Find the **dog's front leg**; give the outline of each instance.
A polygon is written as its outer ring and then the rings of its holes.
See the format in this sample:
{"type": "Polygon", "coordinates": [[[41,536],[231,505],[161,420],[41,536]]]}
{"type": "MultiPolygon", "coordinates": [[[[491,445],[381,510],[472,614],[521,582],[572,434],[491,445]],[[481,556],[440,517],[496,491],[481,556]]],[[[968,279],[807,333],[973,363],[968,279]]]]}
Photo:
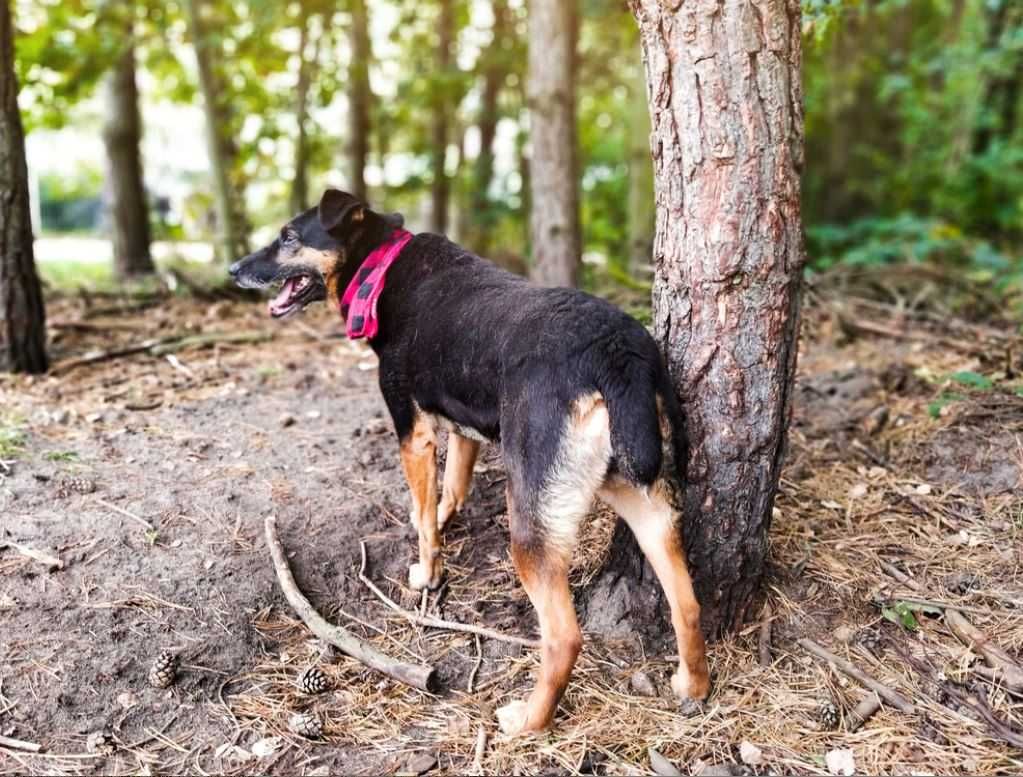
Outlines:
{"type": "Polygon", "coordinates": [[[440,585],[443,568],[437,519],[436,439],[433,426],[425,416],[421,415],[416,418],[411,432],[401,442],[401,460],[413,501],[413,515],[419,518],[415,522],[418,532],[419,551],[420,561],[411,566],[409,572],[409,584],[414,589],[435,588],[440,585]]]}

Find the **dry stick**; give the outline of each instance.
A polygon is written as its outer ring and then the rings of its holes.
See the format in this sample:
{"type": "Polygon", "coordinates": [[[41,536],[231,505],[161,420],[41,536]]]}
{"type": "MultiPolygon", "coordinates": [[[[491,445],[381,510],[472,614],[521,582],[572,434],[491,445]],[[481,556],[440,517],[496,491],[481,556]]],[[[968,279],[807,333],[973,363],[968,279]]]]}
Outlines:
{"type": "MultiPolygon", "coordinates": [[[[969,647],[978,651],[984,658],[989,667],[998,671],[1005,686],[1015,693],[1023,693],[1023,670],[1001,646],[993,642],[989,636],[975,626],[956,608],[946,605],[937,605],[943,607],[945,622],[954,635],[969,647]]],[[[918,582],[891,563],[884,561],[879,561],[882,570],[914,591],[921,592],[923,588],[918,582]]]]}
{"type": "Polygon", "coordinates": [[[472,694],[473,690],[473,686],[480,667],[482,663],[483,657],[481,642],[478,633],[474,638],[477,656],[476,660],[470,672],[467,683],[467,693],[472,694]]]}
{"type": "Polygon", "coordinates": [[[139,516],[115,504],[109,502],[98,497],[93,497],[95,502],[126,517],[135,521],[150,531],[155,531],[155,527],[150,523],[139,516]]]}
{"type": "Polygon", "coordinates": [[[33,559],[45,565],[51,569],[62,569],[64,565],[63,561],[56,557],[46,553],[11,541],[0,544],[0,550],[9,547],[13,549],[22,555],[33,559]]]}
{"type": "Polygon", "coordinates": [[[846,720],[846,726],[848,731],[855,732],[881,708],[881,701],[877,693],[871,691],[860,701],[850,714],[846,720]]]}
{"type": "Polygon", "coordinates": [[[35,753],[40,751],[42,747],[40,744],[12,738],[0,736],[0,747],[27,751],[35,753]]]}
{"type": "Polygon", "coordinates": [[[482,775],[482,764],[488,740],[488,735],[484,726],[480,725],[477,731],[474,760],[469,774],[478,775],[482,775]]]}
{"type": "Polygon", "coordinates": [[[771,645],[773,611],[769,604],[765,604],[760,625],[758,644],[758,655],[760,665],[764,667],[770,666],[772,662],[771,645]]]}
{"type": "Polygon", "coordinates": [[[912,703],[900,694],[864,672],[848,661],[827,650],[808,638],[802,638],[796,641],[802,647],[809,652],[819,658],[830,663],[837,669],[867,688],[874,691],[894,707],[905,713],[913,713],[915,709],[912,703]]]}
{"type": "Polygon", "coordinates": [[[388,597],[365,575],[365,571],[367,559],[366,555],[365,542],[361,540],[361,565],[359,577],[381,601],[391,609],[417,625],[479,635],[488,638],[532,648],[540,648],[540,641],[506,634],[484,627],[439,619],[428,616],[424,617],[404,609],[388,597]]]}
{"type": "Polygon", "coordinates": [[[279,582],[286,598],[299,616],[314,634],[364,664],[410,686],[429,691],[434,672],[431,666],[402,663],[378,651],[343,628],[329,623],[318,613],[299,589],[292,574],[282,545],[277,535],[275,518],[269,515],[265,521],[265,535],[279,582]]]}

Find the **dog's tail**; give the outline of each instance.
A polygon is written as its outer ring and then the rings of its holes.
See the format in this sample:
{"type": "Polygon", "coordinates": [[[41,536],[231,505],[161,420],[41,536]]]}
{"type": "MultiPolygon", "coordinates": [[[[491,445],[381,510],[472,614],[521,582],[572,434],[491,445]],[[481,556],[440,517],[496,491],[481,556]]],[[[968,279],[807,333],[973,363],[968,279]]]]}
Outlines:
{"type": "Polygon", "coordinates": [[[632,483],[645,486],[653,484],[662,473],[662,468],[666,463],[675,470],[674,474],[680,483],[685,483],[685,470],[688,454],[683,414],[667,371],[658,354],[655,359],[636,360],[613,376],[608,377],[601,389],[607,404],[610,422],[611,441],[615,465],[619,473],[632,483]],[[662,413],[669,428],[662,429],[662,413]]]}

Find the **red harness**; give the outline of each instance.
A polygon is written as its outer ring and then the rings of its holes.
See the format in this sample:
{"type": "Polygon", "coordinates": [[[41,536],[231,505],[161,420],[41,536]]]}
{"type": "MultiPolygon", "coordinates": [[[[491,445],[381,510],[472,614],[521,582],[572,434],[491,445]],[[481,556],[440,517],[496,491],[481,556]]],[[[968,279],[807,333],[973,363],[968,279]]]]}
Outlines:
{"type": "Polygon", "coordinates": [[[346,323],[346,331],[349,339],[367,338],[371,339],[378,333],[377,301],[384,288],[386,272],[390,266],[398,257],[405,246],[413,237],[412,233],[403,229],[396,229],[387,240],[368,255],[347,287],[340,301],[340,312],[346,323]]]}

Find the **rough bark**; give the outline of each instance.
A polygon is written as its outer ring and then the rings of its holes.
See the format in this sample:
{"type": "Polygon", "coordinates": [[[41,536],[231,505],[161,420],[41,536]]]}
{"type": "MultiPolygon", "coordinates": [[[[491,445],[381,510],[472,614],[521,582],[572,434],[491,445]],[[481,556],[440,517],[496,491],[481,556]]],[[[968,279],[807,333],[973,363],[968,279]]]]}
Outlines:
{"type": "Polygon", "coordinates": [[[440,12],[438,20],[438,37],[436,57],[436,68],[432,114],[431,137],[431,165],[432,173],[431,196],[431,230],[441,234],[447,232],[450,194],[450,182],[445,167],[449,136],[449,118],[453,107],[450,98],[450,84],[454,30],[454,15],[453,0],[440,0],[440,12]]]}
{"type": "Polygon", "coordinates": [[[115,271],[120,280],[153,273],[155,269],[150,253],[151,234],[140,149],[142,130],[136,74],[135,49],[129,38],[129,43],[109,74],[106,86],[107,113],[103,136],[108,162],[111,224],[113,243],[115,271]]]}
{"type": "Polygon", "coordinates": [[[632,97],[630,101],[628,218],[628,245],[627,268],[630,275],[636,277],[651,263],[655,221],[653,170],[650,154],[650,126],[645,83],[645,79],[632,85],[632,97]]]}
{"type": "MultiPolygon", "coordinates": [[[[690,448],[683,533],[707,632],[715,636],[741,623],[754,600],[765,568],[768,530],[784,452],[796,355],[800,280],[803,261],[800,204],[800,175],[803,157],[800,18],[799,0],[701,0],[695,3],[666,3],[661,0],[629,0],[640,27],[649,88],[657,215],[655,244],[654,327],[684,411],[690,448]]],[[[618,549],[597,582],[593,596],[612,594],[618,578],[638,555],[632,541],[618,549]]]]}
{"type": "Polygon", "coordinates": [[[248,253],[247,230],[241,196],[232,178],[236,153],[233,141],[228,134],[229,118],[225,89],[216,67],[219,50],[214,44],[207,28],[205,13],[206,0],[185,0],[184,4],[194,48],[205,115],[207,147],[213,180],[216,218],[216,247],[220,261],[233,261],[248,253]]]}
{"type": "Polygon", "coordinates": [[[0,372],[44,372],[48,366],[45,348],[45,316],[40,284],[35,270],[23,128],[17,102],[18,87],[13,60],[13,26],[7,0],[0,0],[0,372]]]}
{"type": "Polygon", "coordinates": [[[371,130],[370,111],[372,96],[369,80],[369,67],[372,56],[368,27],[368,15],[365,0],[351,0],[350,42],[352,59],[349,70],[349,115],[348,163],[350,191],[361,199],[366,200],[365,168],[368,156],[371,130]]]}
{"type": "Polygon", "coordinates": [[[483,81],[478,126],[480,137],[480,151],[475,163],[470,211],[470,228],[467,243],[477,254],[486,255],[489,249],[490,232],[494,224],[492,204],[489,196],[494,170],[494,143],[500,115],[498,100],[509,70],[505,44],[510,18],[507,0],[493,0],[491,7],[494,18],[490,44],[481,56],[483,81]]]}
{"type": "Polygon", "coordinates": [[[575,48],[578,19],[576,0],[531,0],[529,4],[528,36],[529,42],[527,94],[529,109],[532,152],[530,163],[531,187],[530,236],[532,259],[530,278],[541,284],[551,286],[576,286],[581,247],[578,207],[578,179],[576,161],[575,90],[575,48]]]}

